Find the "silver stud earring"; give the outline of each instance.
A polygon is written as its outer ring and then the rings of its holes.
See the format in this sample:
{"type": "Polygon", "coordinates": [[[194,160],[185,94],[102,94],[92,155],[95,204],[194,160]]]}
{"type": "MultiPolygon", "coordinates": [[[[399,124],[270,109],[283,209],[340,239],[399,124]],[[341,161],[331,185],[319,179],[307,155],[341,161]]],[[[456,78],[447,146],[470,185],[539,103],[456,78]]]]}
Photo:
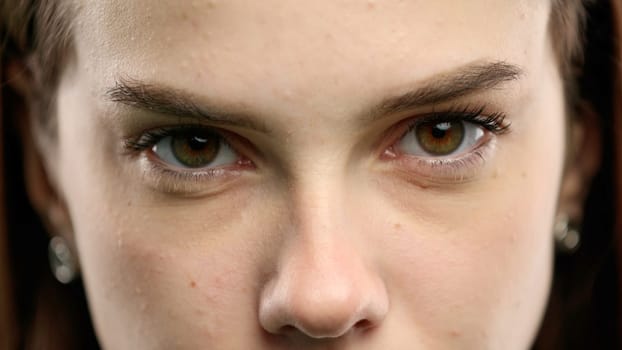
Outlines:
{"type": "Polygon", "coordinates": [[[581,237],[579,229],[574,225],[571,224],[567,214],[562,213],[558,215],[554,227],[554,235],[556,247],[558,251],[565,253],[572,253],[576,251],[579,247],[581,242],[581,237]]]}
{"type": "Polygon", "coordinates": [[[67,284],[71,283],[76,277],[78,273],[77,264],[69,245],[67,241],[62,236],[54,236],[49,243],[49,256],[50,264],[53,274],[60,283],[67,284]]]}

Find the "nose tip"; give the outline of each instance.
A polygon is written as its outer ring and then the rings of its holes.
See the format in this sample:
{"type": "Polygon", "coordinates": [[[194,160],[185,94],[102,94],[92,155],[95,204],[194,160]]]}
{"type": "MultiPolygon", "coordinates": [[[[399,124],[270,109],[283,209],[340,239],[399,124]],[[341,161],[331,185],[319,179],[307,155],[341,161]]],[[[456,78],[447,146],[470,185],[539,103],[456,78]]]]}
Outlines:
{"type": "Polygon", "coordinates": [[[364,331],[377,326],[382,322],[388,310],[388,298],[382,281],[374,274],[360,266],[344,268],[330,264],[312,265],[302,269],[293,269],[277,276],[267,283],[262,293],[259,308],[259,320],[263,328],[270,333],[282,335],[303,335],[309,338],[321,339],[326,338],[337,338],[356,331],[364,331]]]}
{"type": "Polygon", "coordinates": [[[372,328],[380,323],[384,317],[387,308],[386,303],[374,301],[364,296],[365,291],[359,290],[346,290],[333,286],[328,286],[320,289],[309,289],[299,293],[292,293],[291,289],[268,291],[269,296],[263,297],[264,301],[260,307],[260,322],[265,330],[274,334],[290,335],[296,333],[301,333],[308,337],[317,339],[328,338],[337,338],[355,330],[362,331],[372,328]]]}
{"type": "Polygon", "coordinates": [[[373,310],[359,300],[358,296],[352,295],[342,295],[331,298],[326,296],[319,296],[315,301],[301,300],[297,301],[290,311],[293,320],[292,325],[293,326],[282,328],[281,331],[293,328],[312,338],[337,338],[355,330],[364,330],[372,327],[380,323],[382,312],[374,312],[379,310],[373,310]]]}

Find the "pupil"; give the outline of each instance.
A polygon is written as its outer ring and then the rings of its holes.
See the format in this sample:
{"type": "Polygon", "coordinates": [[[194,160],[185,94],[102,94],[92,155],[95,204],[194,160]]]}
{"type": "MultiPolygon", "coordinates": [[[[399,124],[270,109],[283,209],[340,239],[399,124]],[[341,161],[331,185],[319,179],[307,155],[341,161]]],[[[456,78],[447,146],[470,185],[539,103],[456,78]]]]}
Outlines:
{"type": "Polygon", "coordinates": [[[449,122],[443,122],[435,125],[434,126],[431,131],[433,137],[438,139],[443,138],[447,135],[448,132],[452,129],[453,123],[449,122]]]}
{"type": "Polygon", "coordinates": [[[436,125],[432,130],[432,136],[437,139],[444,138],[447,132],[447,130],[445,130],[436,125]]]}
{"type": "Polygon", "coordinates": [[[191,150],[195,151],[200,150],[204,148],[207,142],[207,139],[200,137],[195,136],[188,139],[188,146],[189,146],[191,150]]]}

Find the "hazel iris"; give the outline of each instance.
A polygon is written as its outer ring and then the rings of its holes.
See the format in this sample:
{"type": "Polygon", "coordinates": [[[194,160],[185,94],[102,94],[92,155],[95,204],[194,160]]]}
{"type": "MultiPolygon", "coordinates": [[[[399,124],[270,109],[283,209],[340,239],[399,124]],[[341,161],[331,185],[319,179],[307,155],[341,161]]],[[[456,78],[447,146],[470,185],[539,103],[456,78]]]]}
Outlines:
{"type": "Polygon", "coordinates": [[[201,133],[194,132],[192,133],[185,133],[171,137],[171,150],[174,157],[178,161],[183,165],[189,168],[198,168],[207,166],[215,159],[218,154],[220,147],[220,138],[216,135],[211,134],[207,132],[201,133]]]}
{"type": "Polygon", "coordinates": [[[465,127],[463,122],[459,121],[448,121],[444,122],[425,122],[417,126],[415,132],[417,141],[423,150],[431,155],[440,156],[444,156],[449,155],[459,149],[463,141],[465,134],[465,127]]]}

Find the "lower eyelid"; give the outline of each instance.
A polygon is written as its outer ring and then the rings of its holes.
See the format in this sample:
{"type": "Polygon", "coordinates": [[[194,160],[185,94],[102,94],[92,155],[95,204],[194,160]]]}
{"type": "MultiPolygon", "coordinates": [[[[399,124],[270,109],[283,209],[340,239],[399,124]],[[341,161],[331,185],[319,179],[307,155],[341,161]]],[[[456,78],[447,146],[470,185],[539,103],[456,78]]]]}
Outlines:
{"type": "Polygon", "coordinates": [[[176,174],[180,177],[186,176],[190,178],[197,178],[198,176],[211,177],[220,176],[222,172],[231,171],[237,171],[248,170],[254,168],[253,163],[239,155],[238,158],[235,162],[210,167],[196,168],[184,168],[172,165],[163,161],[160,157],[151,150],[148,150],[144,157],[147,162],[151,163],[154,169],[160,169],[165,171],[170,174],[176,174]]]}
{"type": "Polygon", "coordinates": [[[237,165],[230,167],[218,167],[199,170],[177,169],[173,169],[169,166],[160,164],[163,163],[158,159],[152,159],[154,156],[143,154],[139,161],[139,165],[143,174],[142,179],[145,184],[158,192],[186,196],[200,196],[208,194],[213,195],[220,192],[226,188],[229,183],[242,175],[244,166],[242,165],[237,165]]]}
{"type": "Polygon", "coordinates": [[[395,165],[400,173],[408,179],[409,178],[416,183],[423,181],[429,184],[456,184],[466,182],[476,177],[490,160],[494,155],[496,148],[496,141],[493,136],[479,143],[477,147],[470,151],[456,157],[434,158],[429,158],[400,154],[396,154],[390,157],[389,161],[395,165]]]}

